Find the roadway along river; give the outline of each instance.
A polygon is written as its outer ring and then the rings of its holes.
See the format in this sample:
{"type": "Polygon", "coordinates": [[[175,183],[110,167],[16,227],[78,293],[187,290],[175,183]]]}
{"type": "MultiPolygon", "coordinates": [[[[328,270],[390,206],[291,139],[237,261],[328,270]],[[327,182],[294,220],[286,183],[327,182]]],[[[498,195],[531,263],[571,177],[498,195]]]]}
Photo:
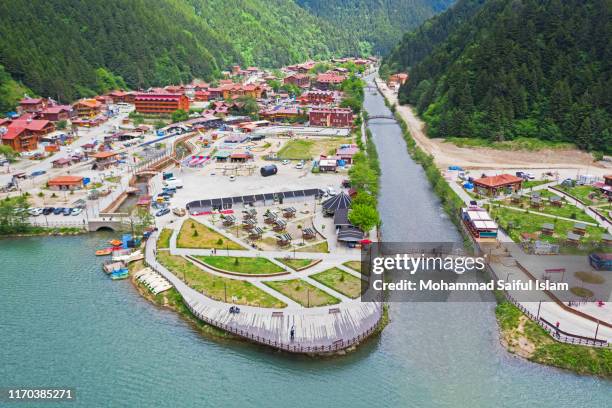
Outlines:
{"type": "MultiPolygon", "coordinates": [[[[53,386],[76,387],[77,401],[73,407],[202,406],[248,407],[403,407],[526,406],[549,407],[606,406],[612,389],[610,382],[576,375],[514,359],[499,344],[492,304],[392,304],[390,324],[379,338],[371,341],[347,357],[320,360],[289,356],[251,345],[236,343],[222,344],[202,337],[173,312],[158,308],[143,300],[127,281],[112,282],[100,271],[100,260],[91,255],[110,236],[100,233],[77,237],[31,238],[1,240],[0,318],[0,386],[53,386]]],[[[450,222],[444,217],[419,168],[408,157],[397,125],[383,121],[371,124],[383,168],[381,206],[386,240],[459,240],[450,222]]],[[[381,97],[366,92],[366,107],[371,114],[387,112],[381,97]]]]}

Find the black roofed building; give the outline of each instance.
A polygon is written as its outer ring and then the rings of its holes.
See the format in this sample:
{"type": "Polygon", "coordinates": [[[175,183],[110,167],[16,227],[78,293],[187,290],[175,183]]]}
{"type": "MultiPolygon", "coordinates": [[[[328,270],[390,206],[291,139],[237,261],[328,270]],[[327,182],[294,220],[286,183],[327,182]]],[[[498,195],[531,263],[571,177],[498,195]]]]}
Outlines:
{"type": "Polygon", "coordinates": [[[328,199],[322,203],[323,212],[328,215],[334,215],[337,210],[341,210],[343,209],[348,210],[351,205],[351,198],[344,192],[342,192],[328,199]]]}

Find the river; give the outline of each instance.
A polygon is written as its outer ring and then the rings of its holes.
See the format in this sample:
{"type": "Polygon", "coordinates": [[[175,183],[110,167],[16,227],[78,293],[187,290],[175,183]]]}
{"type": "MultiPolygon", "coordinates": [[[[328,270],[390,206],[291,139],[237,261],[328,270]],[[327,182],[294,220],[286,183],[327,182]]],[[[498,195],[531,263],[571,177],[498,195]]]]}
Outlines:
{"type": "MultiPolygon", "coordinates": [[[[1,267],[0,298],[2,346],[0,350],[0,386],[38,386],[75,387],[77,399],[73,407],[208,406],[241,407],[467,407],[493,406],[506,407],[595,407],[609,405],[612,388],[610,381],[576,375],[514,358],[500,346],[493,304],[483,303],[427,304],[393,303],[390,310],[391,322],[379,338],[373,339],[346,357],[319,360],[282,354],[257,346],[235,342],[225,344],[202,337],[175,313],[152,305],[140,297],[128,281],[111,281],[100,271],[100,260],[91,255],[109,236],[100,233],[75,237],[32,238],[0,240],[1,267]]],[[[409,160],[398,126],[390,121],[370,124],[382,164],[380,209],[383,216],[383,236],[390,241],[455,241],[460,239],[429,188],[419,166],[409,160]]],[[[370,114],[388,113],[380,96],[367,92],[365,105],[370,114]]]]}

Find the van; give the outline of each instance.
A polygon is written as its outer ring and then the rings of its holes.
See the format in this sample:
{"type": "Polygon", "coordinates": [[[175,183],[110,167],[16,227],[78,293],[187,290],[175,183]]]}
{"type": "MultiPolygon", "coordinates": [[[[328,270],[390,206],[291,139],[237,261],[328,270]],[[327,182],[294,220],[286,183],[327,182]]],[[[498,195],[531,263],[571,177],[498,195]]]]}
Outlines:
{"type": "Polygon", "coordinates": [[[183,185],[182,180],[173,178],[170,178],[162,182],[165,187],[173,187],[179,189],[183,187],[183,185]]]}
{"type": "Polygon", "coordinates": [[[278,170],[277,166],[273,164],[269,165],[268,165],[261,167],[260,172],[263,177],[265,177],[277,174],[278,170]]]}

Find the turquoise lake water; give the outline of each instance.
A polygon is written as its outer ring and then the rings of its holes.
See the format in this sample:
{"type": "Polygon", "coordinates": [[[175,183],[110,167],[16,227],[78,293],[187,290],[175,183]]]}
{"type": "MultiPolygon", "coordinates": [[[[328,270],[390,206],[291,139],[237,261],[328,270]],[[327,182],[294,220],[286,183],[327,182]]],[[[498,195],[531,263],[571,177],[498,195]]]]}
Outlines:
{"type": "MultiPolygon", "coordinates": [[[[380,337],[372,339],[349,356],[319,360],[282,354],[261,347],[236,342],[222,343],[203,337],[172,311],[159,308],[141,298],[128,281],[111,281],[101,270],[101,260],[92,255],[110,236],[101,233],[82,236],[0,240],[0,342],[0,387],[75,387],[77,400],[73,403],[9,404],[16,407],[218,407],[477,407],[601,407],[611,405],[612,382],[596,378],[586,377],[531,363],[513,357],[500,347],[493,303],[398,303],[390,305],[391,322],[380,337]]],[[[421,168],[408,159],[397,125],[379,122],[371,125],[380,155],[383,173],[380,202],[386,241],[451,241],[459,238],[423,179],[421,168]]],[[[372,114],[386,112],[380,97],[366,92],[366,107],[372,114]]]]}

